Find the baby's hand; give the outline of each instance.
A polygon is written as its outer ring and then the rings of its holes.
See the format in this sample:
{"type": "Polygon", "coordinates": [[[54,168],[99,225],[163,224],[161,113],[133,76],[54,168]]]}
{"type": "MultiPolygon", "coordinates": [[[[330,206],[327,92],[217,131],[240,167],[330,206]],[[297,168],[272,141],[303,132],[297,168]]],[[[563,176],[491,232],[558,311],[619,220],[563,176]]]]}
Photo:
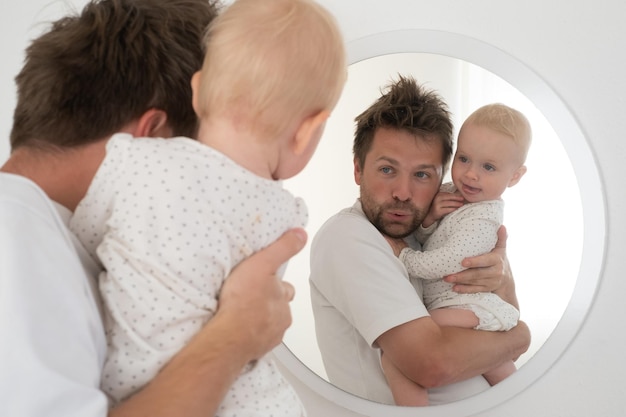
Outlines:
{"type": "Polygon", "coordinates": [[[400,252],[405,248],[408,247],[407,243],[402,239],[393,238],[386,236],[384,236],[390,245],[395,255],[395,256],[399,256],[400,252]]]}
{"type": "Polygon", "coordinates": [[[461,207],[465,202],[464,198],[457,192],[453,193],[445,192],[439,192],[434,199],[427,215],[421,225],[426,228],[430,226],[441,219],[446,215],[461,207]]]}

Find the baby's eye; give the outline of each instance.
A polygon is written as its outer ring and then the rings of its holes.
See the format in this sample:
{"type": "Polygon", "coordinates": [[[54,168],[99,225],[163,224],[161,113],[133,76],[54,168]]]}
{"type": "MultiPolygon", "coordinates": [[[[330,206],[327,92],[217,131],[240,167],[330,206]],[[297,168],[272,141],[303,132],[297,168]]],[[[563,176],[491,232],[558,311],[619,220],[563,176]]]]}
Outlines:
{"type": "Polygon", "coordinates": [[[495,167],[493,165],[489,164],[485,164],[484,167],[485,170],[488,171],[495,171],[495,167]]]}
{"type": "Polygon", "coordinates": [[[468,158],[464,156],[460,156],[458,157],[459,161],[464,163],[468,162],[468,158]]]}

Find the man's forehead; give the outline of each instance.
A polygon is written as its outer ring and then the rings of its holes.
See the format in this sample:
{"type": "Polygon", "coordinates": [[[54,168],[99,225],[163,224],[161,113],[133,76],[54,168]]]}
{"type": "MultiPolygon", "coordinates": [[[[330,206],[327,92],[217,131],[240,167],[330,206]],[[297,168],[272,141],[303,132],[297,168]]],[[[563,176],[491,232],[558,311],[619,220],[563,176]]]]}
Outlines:
{"type": "Polygon", "coordinates": [[[417,167],[424,166],[433,166],[437,168],[442,166],[443,145],[438,141],[423,137],[417,137],[413,134],[409,132],[389,129],[380,129],[376,134],[369,153],[372,161],[386,161],[390,163],[410,165],[417,167]]]}

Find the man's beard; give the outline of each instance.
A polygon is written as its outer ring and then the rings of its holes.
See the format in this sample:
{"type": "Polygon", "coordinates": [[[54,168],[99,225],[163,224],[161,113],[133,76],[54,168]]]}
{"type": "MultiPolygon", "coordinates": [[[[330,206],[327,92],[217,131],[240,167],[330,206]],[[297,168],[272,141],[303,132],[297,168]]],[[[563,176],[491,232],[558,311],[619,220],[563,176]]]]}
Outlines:
{"type": "Polygon", "coordinates": [[[361,191],[360,199],[363,210],[368,219],[382,234],[392,238],[403,238],[415,232],[420,225],[427,214],[427,210],[423,210],[416,207],[411,203],[394,200],[393,202],[379,205],[370,198],[368,194],[361,191]],[[412,213],[409,223],[391,220],[383,218],[383,213],[393,209],[402,210],[404,213],[408,211],[412,213]]]}

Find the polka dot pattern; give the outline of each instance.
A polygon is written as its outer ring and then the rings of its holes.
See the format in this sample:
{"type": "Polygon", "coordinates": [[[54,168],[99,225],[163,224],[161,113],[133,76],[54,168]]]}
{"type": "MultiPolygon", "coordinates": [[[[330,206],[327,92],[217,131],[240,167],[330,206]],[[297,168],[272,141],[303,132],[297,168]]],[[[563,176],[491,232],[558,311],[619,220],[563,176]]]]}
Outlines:
{"type": "MultiPolygon", "coordinates": [[[[442,277],[464,270],[460,263],[464,258],[490,252],[494,247],[497,240],[497,231],[503,220],[504,202],[500,200],[492,200],[467,204],[442,218],[436,228],[420,229],[417,233],[417,238],[424,243],[422,252],[405,248],[400,255],[400,259],[405,265],[411,277],[423,279],[423,291],[424,303],[429,310],[437,308],[471,304],[475,304],[483,308],[502,321],[503,328],[511,328],[516,324],[519,316],[517,310],[494,294],[458,294],[452,290],[452,285],[443,281],[442,277]]],[[[455,191],[452,184],[444,184],[441,188],[449,192],[455,191]]]]}
{"type": "MultiPolygon", "coordinates": [[[[98,278],[105,309],[105,324],[110,351],[104,366],[102,386],[115,402],[125,398],[147,383],[170,358],[215,314],[220,288],[233,267],[247,257],[271,243],[289,228],[306,226],[307,210],[303,201],[282,188],[281,182],[259,178],[214,149],[187,138],[159,139],[134,139],[124,134],[117,134],[107,143],[107,155],[84,198],[75,211],[70,226],[89,252],[107,270],[98,278]]],[[[262,358],[237,380],[222,407],[221,415],[301,415],[301,405],[290,385],[285,381],[269,358],[262,358]]]]}

